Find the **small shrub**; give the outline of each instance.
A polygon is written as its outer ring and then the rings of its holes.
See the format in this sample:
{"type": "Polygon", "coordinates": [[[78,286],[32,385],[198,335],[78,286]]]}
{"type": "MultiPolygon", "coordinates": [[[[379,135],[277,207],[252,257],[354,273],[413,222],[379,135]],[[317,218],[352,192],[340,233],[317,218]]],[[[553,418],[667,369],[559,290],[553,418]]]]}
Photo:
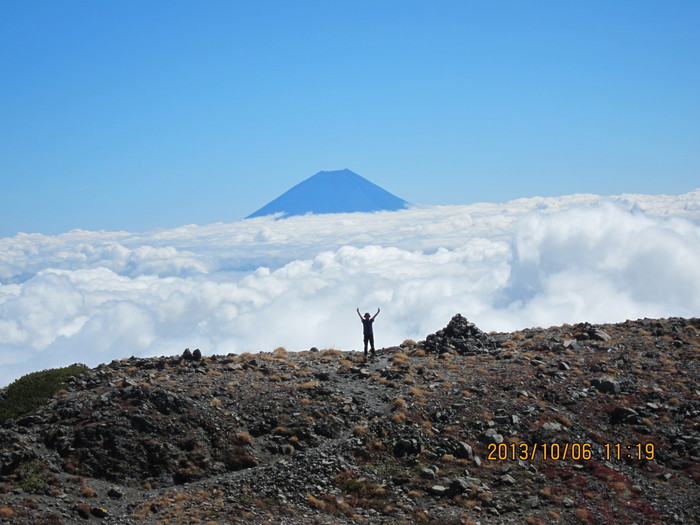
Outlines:
{"type": "Polygon", "coordinates": [[[34,459],[25,462],[19,465],[16,471],[19,477],[18,485],[23,491],[41,494],[46,492],[48,485],[46,473],[46,465],[38,459],[34,459]]]}
{"type": "Polygon", "coordinates": [[[423,397],[426,395],[426,391],[425,391],[418,387],[410,387],[409,390],[410,394],[417,397],[423,397]]]}
{"type": "Polygon", "coordinates": [[[591,512],[587,508],[580,507],[576,509],[574,514],[576,519],[581,523],[587,524],[590,523],[594,523],[595,519],[591,512]]]}
{"type": "Polygon", "coordinates": [[[545,522],[536,517],[532,516],[528,516],[525,520],[526,525],[545,525],[545,522]]]}
{"type": "Polygon", "coordinates": [[[320,384],[316,381],[309,381],[307,382],[297,386],[296,388],[300,390],[305,390],[312,389],[318,386],[320,384]]]}
{"type": "Polygon", "coordinates": [[[326,507],[326,503],[310,494],[307,494],[306,498],[309,503],[311,507],[320,510],[324,510],[326,507]]]}
{"type": "Polygon", "coordinates": [[[96,496],[96,491],[91,487],[87,485],[83,485],[81,488],[81,492],[84,497],[89,497],[91,498],[96,496]]]}
{"type": "Polygon", "coordinates": [[[556,415],[555,418],[559,423],[568,428],[570,428],[573,426],[573,422],[567,417],[562,415],[556,415]]]}
{"type": "Polygon", "coordinates": [[[368,432],[368,428],[366,426],[360,425],[356,425],[353,431],[355,436],[360,436],[365,434],[368,432]]]}
{"type": "Polygon", "coordinates": [[[241,432],[234,435],[231,440],[234,445],[242,446],[249,445],[253,443],[253,437],[249,433],[245,432],[241,432]]]}
{"type": "Polygon", "coordinates": [[[404,407],[406,404],[406,403],[405,399],[401,398],[396,398],[394,401],[394,408],[397,409],[404,407]]]}
{"type": "Polygon", "coordinates": [[[398,413],[393,414],[391,418],[391,421],[396,424],[402,424],[406,421],[407,417],[405,413],[401,412],[396,412],[398,413]]]}
{"type": "Polygon", "coordinates": [[[0,400],[0,425],[8,419],[15,418],[34,411],[44,405],[56,393],[64,388],[68,379],[87,370],[87,366],[75,364],[64,368],[46,370],[25,375],[12,383],[7,387],[4,398],[0,400]]]}

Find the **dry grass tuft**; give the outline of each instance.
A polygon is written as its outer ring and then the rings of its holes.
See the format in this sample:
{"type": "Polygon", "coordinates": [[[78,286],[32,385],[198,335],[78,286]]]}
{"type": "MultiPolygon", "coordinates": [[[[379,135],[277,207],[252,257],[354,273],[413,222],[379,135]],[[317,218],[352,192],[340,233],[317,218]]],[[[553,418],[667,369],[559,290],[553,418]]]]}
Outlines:
{"type": "Polygon", "coordinates": [[[353,432],[355,436],[359,436],[367,434],[369,431],[367,427],[362,425],[356,425],[353,430],[353,432]]]}
{"type": "Polygon", "coordinates": [[[425,397],[427,393],[426,391],[418,387],[413,386],[409,388],[409,393],[414,396],[419,397],[425,397]]]}
{"type": "Polygon", "coordinates": [[[244,445],[248,445],[252,444],[254,439],[249,433],[245,432],[241,432],[234,435],[231,440],[232,444],[241,446],[244,445]]]}
{"type": "Polygon", "coordinates": [[[285,359],[288,357],[288,353],[286,349],[283,347],[277,347],[273,352],[273,357],[277,358],[278,359],[285,359]]]}
{"type": "Polygon", "coordinates": [[[96,496],[97,494],[95,490],[87,485],[82,485],[80,491],[81,489],[81,493],[84,497],[88,497],[91,498],[96,496]]]}
{"type": "Polygon", "coordinates": [[[307,390],[312,389],[318,386],[320,382],[316,381],[309,381],[307,382],[302,384],[295,387],[298,390],[307,390]]]}
{"type": "Polygon", "coordinates": [[[320,510],[325,510],[326,508],[326,503],[323,501],[315,497],[309,493],[309,494],[306,495],[306,498],[309,503],[309,505],[313,508],[320,510]]]}

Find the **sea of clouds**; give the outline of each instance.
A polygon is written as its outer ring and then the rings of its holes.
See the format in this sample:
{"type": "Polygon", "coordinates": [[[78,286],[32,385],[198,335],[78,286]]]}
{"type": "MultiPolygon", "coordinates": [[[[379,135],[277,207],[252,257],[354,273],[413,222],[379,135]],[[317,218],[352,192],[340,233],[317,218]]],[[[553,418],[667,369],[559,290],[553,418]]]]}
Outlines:
{"type": "Polygon", "coordinates": [[[29,372],[81,362],[91,366],[131,356],[178,355],[187,347],[212,354],[270,351],[281,345],[291,351],[318,348],[361,349],[363,332],[355,311],[381,312],[374,325],[378,347],[397,345],[406,339],[418,340],[443,327],[459,311],[485,331],[508,331],[529,327],[581,322],[614,322],[645,317],[697,317],[700,313],[700,189],[681,196],[624,195],[606,198],[592,195],[521,199],[503,204],[417,207],[395,212],[313,215],[277,220],[271,217],[139,233],[74,230],[60,235],[22,234],[0,240],[0,387],[29,372]]]}

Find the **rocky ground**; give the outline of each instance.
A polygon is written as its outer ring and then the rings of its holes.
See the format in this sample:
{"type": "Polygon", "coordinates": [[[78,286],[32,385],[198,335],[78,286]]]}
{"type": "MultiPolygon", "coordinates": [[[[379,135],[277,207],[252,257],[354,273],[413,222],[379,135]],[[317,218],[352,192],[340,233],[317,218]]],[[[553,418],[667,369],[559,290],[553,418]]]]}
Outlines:
{"type": "Polygon", "coordinates": [[[507,334],[486,334],[457,314],[444,329],[420,342],[380,350],[376,359],[365,362],[361,353],[329,350],[201,357],[197,355],[115,361],[78,375],[42,409],[0,427],[0,522],[11,524],[54,525],[80,523],[128,524],[355,523],[515,524],[530,523],[637,524],[700,523],[700,319],[639,320],[612,325],[579,325],[526,330],[507,334]]]}

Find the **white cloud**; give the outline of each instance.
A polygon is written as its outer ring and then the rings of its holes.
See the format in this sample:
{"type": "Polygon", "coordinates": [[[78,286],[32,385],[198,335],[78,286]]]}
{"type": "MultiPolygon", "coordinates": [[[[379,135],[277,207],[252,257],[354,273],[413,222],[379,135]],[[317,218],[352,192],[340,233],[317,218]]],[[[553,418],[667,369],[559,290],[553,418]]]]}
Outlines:
{"type": "Polygon", "coordinates": [[[458,311],[486,330],[505,330],[583,321],[612,322],[638,317],[697,316],[700,309],[700,190],[681,196],[625,196],[605,198],[592,195],[523,199],[503,204],[421,207],[395,212],[294,217],[280,221],[267,218],[139,233],[71,231],[58,236],[22,235],[0,240],[0,385],[34,370],[80,362],[92,365],[123,357],[179,354],[186,347],[199,347],[207,354],[267,350],[280,346],[295,350],[317,347],[361,348],[361,327],[354,311],[382,311],[376,322],[378,346],[396,345],[407,338],[420,339],[443,326],[458,311]]]}

